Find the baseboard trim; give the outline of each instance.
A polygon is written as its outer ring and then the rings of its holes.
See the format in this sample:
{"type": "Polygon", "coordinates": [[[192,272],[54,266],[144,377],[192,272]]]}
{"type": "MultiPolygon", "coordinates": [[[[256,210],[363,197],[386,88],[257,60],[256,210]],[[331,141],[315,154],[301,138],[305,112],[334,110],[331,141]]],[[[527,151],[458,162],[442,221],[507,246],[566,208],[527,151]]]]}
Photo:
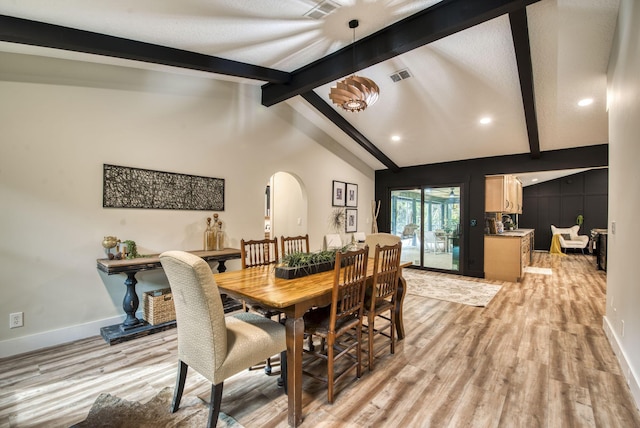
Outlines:
{"type": "Polygon", "coordinates": [[[628,359],[620,344],[619,338],[610,324],[609,319],[605,316],[603,319],[603,328],[606,336],[619,362],[621,369],[633,396],[637,408],[640,409],[640,385],[639,378],[628,363],[628,359]]]}
{"type": "MultiPolygon", "coordinates": [[[[94,336],[100,336],[100,328],[121,323],[126,319],[124,315],[92,322],[49,331],[32,335],[26,336],[0,341],[0,358],[10,357],[21,354],[82,339],[94,336]]],[[[142,317],[142,311],[137,314],[138,319],[142,317]]]]}

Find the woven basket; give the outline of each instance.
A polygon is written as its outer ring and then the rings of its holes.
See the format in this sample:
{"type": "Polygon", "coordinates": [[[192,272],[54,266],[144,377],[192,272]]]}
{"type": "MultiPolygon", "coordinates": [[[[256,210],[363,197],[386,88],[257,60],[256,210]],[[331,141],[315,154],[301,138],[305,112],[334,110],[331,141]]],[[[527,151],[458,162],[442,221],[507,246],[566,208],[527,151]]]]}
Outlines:
{"type": "Polygon", "coordinates": [[[172,321],[176,319],[175,310],[171,290],[170,288],[157,290],[144,293],[144,310],[143,312],[144,318],[150,325],[156,325],[172,321]]]}

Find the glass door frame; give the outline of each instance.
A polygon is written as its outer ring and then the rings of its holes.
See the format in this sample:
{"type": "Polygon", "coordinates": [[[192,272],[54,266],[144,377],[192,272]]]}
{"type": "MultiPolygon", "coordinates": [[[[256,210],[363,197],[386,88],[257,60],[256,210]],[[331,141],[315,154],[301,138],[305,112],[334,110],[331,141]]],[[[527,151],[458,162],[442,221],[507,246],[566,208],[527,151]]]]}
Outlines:
{"type": "Polygon", "coordinates": [[[416,203],[420,204],[419,212],[413,215],[418,216],[419,230],[419,264],[413,264],[412,268],[464,275],[464,251],[466,239],[465,220],[465,195],[466,183],[462,182],[452,183],[434,184],[414,186],[405,186],[398,188],[391,188],[388,195],[389,205],[389,230],[393,233],[399,233],[403,231],[397,231],[397,223],[395,230],[393,226],[396,222],[396,208],[393,203],[392,196],[394,192],[411,191],[420,191],[419,203],[416,198],[416,203]],[[425,198],[425,190],[429,188],[460,188],[459,202],[459,216],[458,252],[458,263],[457,270],[449,269],[444,269],[425,266],[424,249],[425,227],[425,214],[424,210],[425,198]]]}

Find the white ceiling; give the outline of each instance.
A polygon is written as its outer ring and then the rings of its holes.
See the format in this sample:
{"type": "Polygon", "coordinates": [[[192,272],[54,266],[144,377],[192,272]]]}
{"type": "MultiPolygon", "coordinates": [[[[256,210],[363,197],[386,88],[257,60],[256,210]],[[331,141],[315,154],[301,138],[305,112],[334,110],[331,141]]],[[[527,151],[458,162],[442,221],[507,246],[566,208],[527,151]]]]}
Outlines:
{"type": "MultiPolygon", "coordinates": [[[[380,98],[375,105],[358,114],[338,112],[399,167],[492,156],[530,152],[518,71],[508,15],[503,15],[357,72],[373,80],[380,86],[380,98]],[[400,69],[408,69],[413,77],[394,84],[389,76],[400,69]],[[492,117],[492,124],[480,125],[479,119],[485,116],[492,117]],[[400,142],[391,142],[391,135],[400,135],[400,142]]],[[[350,19],[359,19],[360,25],[354,33],[358,40],[439,2],[435,0],[332,0],[338,8],[320,21],[303,16],[319,4],[317,0],[135,0],[0,0],[0,15],[12,16],[156,44],[290,72],[339,50],[352,42],[353,32],[346,26],[350,19]]],[[[606,103],[606,72],[616,21],[619,0],[542,0],[527,7],[540,151],[608,143],[606,103]],[[577,101],[587,97],[594,98],[594,104],[578,108],[577,101]]],[[[285,101],[376,170],[385,169],[384,165],[302,98],[297,96],[285,101]]],[[[172,67],[67,51],[2,42],[0,51],[177,71],[172,67]]],[[[331,82],[315,88],[314,92],[327,102],[331,82]]],[[[228,76],[190,70],[183,71],[228,80],[228,76]]],[[[239,79],[260,86],[266,82],[239,79]]]]}

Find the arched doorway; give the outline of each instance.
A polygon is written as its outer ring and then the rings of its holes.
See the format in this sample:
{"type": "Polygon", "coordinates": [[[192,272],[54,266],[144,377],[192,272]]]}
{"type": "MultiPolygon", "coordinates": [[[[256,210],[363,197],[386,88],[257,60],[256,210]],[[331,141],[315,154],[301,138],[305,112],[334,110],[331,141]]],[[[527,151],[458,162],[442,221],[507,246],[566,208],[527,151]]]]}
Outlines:
{"type": "Polygon", "coordinates": [[[280,171],[271,176],[265,194],[265,236],[268,232],[270,237],[292,236],[305,235],[308,231],[308,204],[306,188],[300,178],[290,173],[280,171]]]}

